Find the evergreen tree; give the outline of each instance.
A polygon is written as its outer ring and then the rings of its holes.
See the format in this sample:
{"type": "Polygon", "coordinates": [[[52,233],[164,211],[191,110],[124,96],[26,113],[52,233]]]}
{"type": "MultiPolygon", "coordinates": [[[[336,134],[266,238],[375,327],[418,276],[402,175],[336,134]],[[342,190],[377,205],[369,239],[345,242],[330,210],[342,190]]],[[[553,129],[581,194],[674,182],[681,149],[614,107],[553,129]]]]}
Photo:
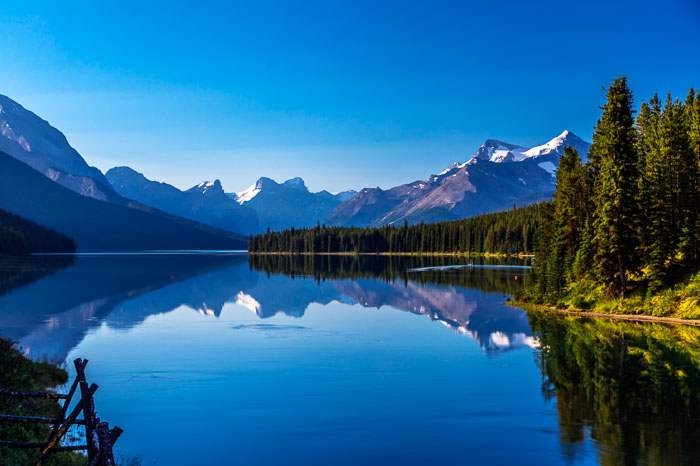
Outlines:
{"type": "Polygon", "coordinates": [[[602,106],[603,113],[596,126],[592,145],[589,153],[593,165],[595,198],[594,231],[596,274],[599,281],[605,285],[611,293],[624,296],[627,289],[627,277],[630,270],[634,268],[637,238],[636,225],[638,217],[637,198],[637,158],[633,111],[633,95],[627,84],[626,78],[622,76],[615,79],[608,89],[606,104],[602,106]]]}

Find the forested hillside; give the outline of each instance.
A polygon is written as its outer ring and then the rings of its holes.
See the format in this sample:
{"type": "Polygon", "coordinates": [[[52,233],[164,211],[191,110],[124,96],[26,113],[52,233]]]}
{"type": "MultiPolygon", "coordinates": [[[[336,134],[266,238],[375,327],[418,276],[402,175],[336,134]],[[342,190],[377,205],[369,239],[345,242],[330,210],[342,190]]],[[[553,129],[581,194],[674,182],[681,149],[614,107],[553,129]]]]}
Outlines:
{"type": "Polygon", "coordinates": [[[321,225],[311,228],[291,229],[251,236],[249,242],[249,252],[256,253],[280,252],[285,253],[462,253],[527,254],[534,252],[534,237],[541,213],[546,208],[546,204],[537,204],[507,211],[482,215],[462,220],[414,225],[410,226],[406,223],[399,227],[392,225],[370,228],[338,227],[328,227],[321,225]]]}
{"type": "MultiPolygon", "coordinates": [[[[587,162],[582,164],[578,153],[570,149],[560,158],[554,202],[543,209],[536,256],[535,278],[529,291],[529,298],[542,302],[588,306],[590,302],[634,295],[640,298],[652,296],[680,282],[688,283],[688,287],[696,286],[700,260],[700,93],[691,90],[684,102],[668,95],[664,103],[656,96],[641,105],[638,114],[634,118],[633,95],[622,76],[610,85],[602,115],[596,126],[587,162]]],[[[677,297],[675,307],[698,307],[697,291],[677,297]]],[[[657,302],[654,313],[670,312],[657,302]]]]}
{"type": "Polygon", "coordinates": [[[4,210],[0,208],[0,254],[21,255],[32,253],[63,252],[75,252],[76,244],[71,238],[4,210]]]}

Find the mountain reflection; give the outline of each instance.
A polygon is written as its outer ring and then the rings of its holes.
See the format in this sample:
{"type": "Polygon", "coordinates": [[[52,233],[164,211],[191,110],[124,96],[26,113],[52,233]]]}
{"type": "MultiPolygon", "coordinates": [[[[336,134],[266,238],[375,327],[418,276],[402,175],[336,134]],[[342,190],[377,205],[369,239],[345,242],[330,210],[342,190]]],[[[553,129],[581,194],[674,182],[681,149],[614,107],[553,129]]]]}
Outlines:
{"type": "MultiPolygon", "coordinates": [[[[217,319],[227,304],[246,308],[263,320],[281,313],[300,319],[311,304],[342,303],[376,309],[388,308],[424,316],[472,338],[489,355],[520,347],[533,347],[543,379],[542,390],[545,400],[556,400],[562,456],[567,463],[576,463],[584,457],[592,438],[599,463],[606,465],[641,464],[699,464],[700,456],[697,434],[700,424],[700,329],[579,318],[525,311],[504,305],[505,297],[523,285],[526,270],[497,268],[443,268],[415,271],[427,267],[450,267],[464,262],[458,258],[350,256],[248,256],[244,254],[184,254],[57,257],[38,257],[0,261],[0,333],[17,341],[31,356],[61,360],[93,330],[104,325],[121,331],[137,327],[150,316],[167,313],[184,306],[202,314],[203,318],[217,319]]],[[[303,328],[262,322],[244,328],[303,328]]],[[[523,260],[510,260],[508,265],[525,265],[523,260]]]]}
{"type": "Polygon", "coordinates": [[[457,269],[410,272],[412,268],[458,264],[458,258],[440,258],[349,256],[247,256],[243,254],[133,255],[58,257],[34,257],[17,261],[5,269],[20,271],[21,279],[15,278],[0,297],[0,333],[17,341],[28,354],[62,360],[91,330],[104,324],[114,329],[128,329],[137,326],[149,316],[169,312],[184,305],[206,316],[218,317],[226,303],[233,303],[249,309],[263,319],[281,313],[300,318],[311,303],[326,304],[338,302],[373,308],[388,307],[426,316],[439,321],[455,331],[471,336],[486,351],[497,351],[536,344],[530,335],[526,314],[521,310],[503,306],[504,295],[522,286],[522,277],[516,281],[512,272],[495,269],[457,269]]]}
{"type": "Polygon", "coordinates": [[[700,464],[700,447],[697,436],[700,426],[700,331],[694,327],[656,325],[570,317],[531,312],[530,319],[533,333],[542,344],[537,359],[544,378],[543,391],[545,398],[556,397],[564,459],[573,464],[587,436],[600,443],[599,462],[604,465],[649,464],[669,465],[678,464],[700,464]]]}

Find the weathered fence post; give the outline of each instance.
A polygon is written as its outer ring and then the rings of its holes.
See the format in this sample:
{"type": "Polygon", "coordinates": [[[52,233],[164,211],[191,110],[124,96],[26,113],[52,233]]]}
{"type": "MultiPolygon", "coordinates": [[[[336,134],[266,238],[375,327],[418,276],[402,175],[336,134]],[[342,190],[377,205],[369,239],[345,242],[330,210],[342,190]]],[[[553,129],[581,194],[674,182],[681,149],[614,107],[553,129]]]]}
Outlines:
{"type": "Polygon", "coordinates": [[[88,362],[79,358],[74,361],[76,376],[68,394],[60,394],[45,392],[24,392],[9,390],[0,390],[0,395],[23,398],[29,397],[60,400],[64,400],[60,413],[56,418],[33,416],[23,416],[0,414],[0,422],[53,424],[53,426],[47,442],[23,442],[7,440],[0,440],[0,446],[15,448],[35,448],[41,450],[34,466],[41,466],[47,455],[54,452],[67,451],[88,450],[88,463],[92,466],[114,466],[113,446],[122,433],[122,429],[116,426],[110,429],[108,423],[100,421],[96,416],[93,394],[99,387],[95,384],[88,385],[85,375],[85,368],[88,362]],[[84,425],[87,444],[60,446],[60,442],[72,425],[84,425]],[[67,417],[66,414],[75,393],[79,387],[81,394],[81,398],[67,417]],[[82,411],[84,419],[77,419],[82,411]]]}

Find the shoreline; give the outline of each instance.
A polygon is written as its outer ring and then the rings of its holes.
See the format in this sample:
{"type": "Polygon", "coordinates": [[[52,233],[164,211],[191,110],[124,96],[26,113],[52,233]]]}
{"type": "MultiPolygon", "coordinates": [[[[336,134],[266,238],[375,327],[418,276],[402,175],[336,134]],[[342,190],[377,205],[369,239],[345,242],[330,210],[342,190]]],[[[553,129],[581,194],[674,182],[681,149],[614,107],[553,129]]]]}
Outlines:
{"type": "Polygon", "coordinates": [[[508,300],[507,305],[523,308],[527,313],[528,309],[546,312],[552,312],[567,315],[586,317],[602,318],[620,320],[653,323],[659,323],[675,325],[700,326],[700,319],[685,319],[674,317],[662,317],[639,314],[614,314],[591,311],[575,311],[541,304],[537,304],[514,300],[508,300]]]}

